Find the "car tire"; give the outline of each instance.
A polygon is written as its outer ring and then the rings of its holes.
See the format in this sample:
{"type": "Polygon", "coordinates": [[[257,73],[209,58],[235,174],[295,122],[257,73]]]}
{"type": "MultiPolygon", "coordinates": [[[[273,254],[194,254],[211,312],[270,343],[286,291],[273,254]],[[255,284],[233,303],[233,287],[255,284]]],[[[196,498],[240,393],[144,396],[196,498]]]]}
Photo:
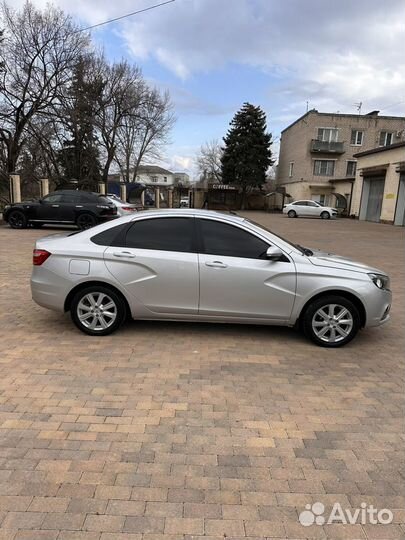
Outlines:
{"type": "Polygon", "coordinates": [[[77,227],[82,230],[86,230],[90,228],[95,226],[97,222],[96,217],[89,213],[82,213],[77,217],[76,222],[77,227]]]}
{"type": "Polygon", "coordinates": [[[125,302],[121,296],[111,288],[104,286],[93,285],[81,290],[73,297],[70,308],[72,320],[79,330],[89,335],[98,336],[103,336],[111,334],[119,328],[125,320],[127,311],[125,302]]]}
{"type": "Polygon", "coordinates": [[[302,317],[302,327],[306,336],[318,345],[324,347],[335,348],[343,346],[350,342],[356,335],[360,328],[361,324],[359,311],[353,302],[344,297],[335,295],[325,295],[313,301],[306,309],[302,317]]]}
{"type": "Polygon", "coordinates": [[[289,218],[295,218],[297,217],[297,213],[293,210],[288,211],[288,214],[287,214],[289,218]]]}
{"type": "Polygon", "coordinates": [[[327,211],[323,211],[320,215],[321,218],[324,219],[330,219],[330,217],[331,217],[329,212],[327,211]]]}
{"type": "Polygon", "coordinates": [[[27,219],[23,212],[19,210],[14,210],[9,213],[7,220],[11,228],[16,229],[25,229],[27,226],[27,219]]]}

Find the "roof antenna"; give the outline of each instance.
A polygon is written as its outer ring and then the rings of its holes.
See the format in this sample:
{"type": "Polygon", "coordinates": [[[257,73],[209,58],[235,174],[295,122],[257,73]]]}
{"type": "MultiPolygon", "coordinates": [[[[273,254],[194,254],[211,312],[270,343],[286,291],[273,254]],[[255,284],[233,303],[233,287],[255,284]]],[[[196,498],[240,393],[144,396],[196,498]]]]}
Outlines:
{"type": "Polygon", "coordinates": [[[362,104],[361,100],[360,102],[354,103],[354,107],[355,106],[357,110],[359,115],[361,114],[362,104]]]}
{"type": "Polygon", "coordinates": [[[308,113],[309,107],[309,102],[310,101],[306,100],[306,113],[308,113]]]}

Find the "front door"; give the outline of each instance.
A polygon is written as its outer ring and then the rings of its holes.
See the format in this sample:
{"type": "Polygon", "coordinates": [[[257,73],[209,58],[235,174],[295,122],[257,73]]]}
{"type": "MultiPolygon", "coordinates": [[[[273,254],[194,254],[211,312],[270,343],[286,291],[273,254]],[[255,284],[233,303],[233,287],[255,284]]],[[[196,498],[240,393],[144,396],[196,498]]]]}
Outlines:
{"type": "Polygon", "coordinates": [[[374,222],[379,222],[380,220],[383,198],[384,190],[384,183],[385,183],[383,179],[374,179],[369,181],[369,189],[368,202],[367,207],[366,220],[374,222]]]}
{"type": "Polygon", "coordinates": [[[149,218],[135,221],[128,230],[125,239],[120,247],[108,247],[104,253],[104,259],[108,270],[128,292],[132,299],[132,303],[143,316],[163,314],[196,314],[198,310],[199,279],[198,272],[198,256],[195,249],[194,217],[149,218]]]}
{"type": "Polygon", "coordinates": [[[199,314],[213,317],[261,319],[287,321],[290,317],[294,302],[296,286],[296,275],[294,263],[286,257],[285,261],[270,261],[265,256],[269,244],[253,234],[239,227],[208,218],[200,218],[198,222],[202,241],[201,252],[199,256],[200,282],[200,297],[199,314]]]}
{"type": "Polygon", "coordinates": [[[58,221],[60,220],[61,205],[62,199],[62,194],[58,193],[53,193],[46,196],[42,199],[40,203],[37,207],[36,213],[35,220],[47,222],[58,221]]]}

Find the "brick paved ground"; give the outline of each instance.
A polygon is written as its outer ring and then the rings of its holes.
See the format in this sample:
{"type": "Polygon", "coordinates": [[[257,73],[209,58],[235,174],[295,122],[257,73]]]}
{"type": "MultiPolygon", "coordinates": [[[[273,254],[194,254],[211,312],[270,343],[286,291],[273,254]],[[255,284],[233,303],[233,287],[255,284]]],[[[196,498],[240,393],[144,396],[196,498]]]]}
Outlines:
{"type": "Polygon", "coordinates": [[[86,337],[74,329],[69,319],[38,307],[30,300],[29,278],[33,240],[45,232],[0,228],[1,289],[0,322],[0,540],[149,540],[190,538],[262,538],[397,539],[405,537],[404,477],[399,472],[404,459],[402,366],[404,309],[404,229],[350,221],[289,220],[280,216],[257,214],[253,217],[304,245],[325,248],[375,265],[392,273],[395,301],[389,326],[362,332],[354,342],[340,351],[318,349],[292,330],[262,327],[136,322],[127,325],[116,335],[102,339],[86,337]],[[303,527],[297,519],[306,504],[318,501],[329,507],[336,501],[353,510],[363,502],[393,509],[395,517],[392,525],[336,525],[303,527]]]}

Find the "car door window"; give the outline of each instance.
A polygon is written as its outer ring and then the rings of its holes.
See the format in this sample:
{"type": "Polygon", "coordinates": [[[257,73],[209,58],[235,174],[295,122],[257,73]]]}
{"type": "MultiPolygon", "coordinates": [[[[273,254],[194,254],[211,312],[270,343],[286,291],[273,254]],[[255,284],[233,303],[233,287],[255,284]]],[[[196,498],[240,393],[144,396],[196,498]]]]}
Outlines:
{"type": "Polygon", "coordinates": [[[43,198],[43,202],[50,204],[60,203],[62,200],[62,194],[52,194],[48,195],[43,198]]]}
{"type": "Polygon", "coordinates": [[[71,204],[76,203],[77,199],[74,194],[70,194],[66,193],[64,194],[62,194],[60,202],[62,204],[71,204]]]}
{"type": "Polygon", "coordinates": [[[305,201],[298,201],[292,204],[295,204],[293,205],[300,206],[307,206],[307,202],[305,201]]]}
{"type": "Polygon", "coordinates": [[[307,206],[314,207],[318,207],[318,204],[314,203],[316,202],[309,201],[308,203],[307,201],[307,206]]]}
{"type": "Polygon", "coordinates": [[[202,241],[203,252],[207,254],[257,259],[265,257],[269,245],[265,242],[252,234],[232,225],[217,221],[199,219],[202,241]]]}
{"type": "Polygon", "coordinates": [[[132,248],[180,252],[195,252],[194,245],[194,218],[174,218],[152,218],[135,221],[126,233],[126,247],[132,248]]]}

